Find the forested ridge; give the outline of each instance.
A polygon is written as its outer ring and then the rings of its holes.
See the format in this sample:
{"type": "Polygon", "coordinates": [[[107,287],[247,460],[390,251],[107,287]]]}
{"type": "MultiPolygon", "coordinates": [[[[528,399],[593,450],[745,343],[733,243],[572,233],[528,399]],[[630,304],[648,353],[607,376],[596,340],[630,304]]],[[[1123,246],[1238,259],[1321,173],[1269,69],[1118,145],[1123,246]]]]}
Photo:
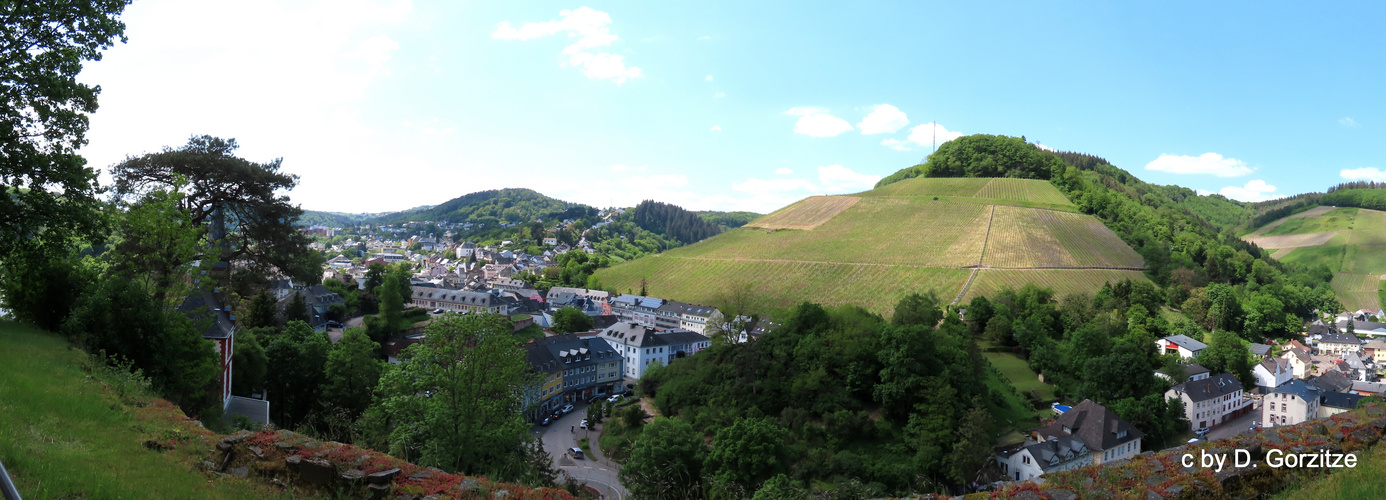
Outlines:
{"type": "Polygon", "coordinates": [[[696,213],[684,209],[675,205],[650,200],[646,200],[621,215],[641,228],[675,240],[683,244],[689,244],[718,234],[720,230],[717,224],[705,220],[696,213]]]}

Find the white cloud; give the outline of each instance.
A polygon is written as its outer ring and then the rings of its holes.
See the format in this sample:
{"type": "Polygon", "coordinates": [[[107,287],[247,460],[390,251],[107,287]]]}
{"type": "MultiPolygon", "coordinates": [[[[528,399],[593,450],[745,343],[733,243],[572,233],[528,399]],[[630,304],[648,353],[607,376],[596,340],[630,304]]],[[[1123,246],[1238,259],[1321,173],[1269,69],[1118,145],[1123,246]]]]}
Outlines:
{"type": "Polygon", "coordinates": [[[710,130],[713,131],[722,131],[722,128],[718,125],[713,125],[710,130]]]}
{"type": "Polygon", "coordinates": [[[1270,193],[1276,191],[1276,187],[1265,183],[1265,181],[1257,179],[1249,181],[1244,187],[1230,186],[1222,188],[1219,192],[1222,196],[1239,201],[1250,202],[1255,202],[1264,201],[1282,197],[1280,196],[1271,196],[1270,193]]]}
{"type": "Polygon", "coordinates": [[[875,107],[873,111],[864,118],[857,126],[863,135],[886,133],[893,133],[906,126],[909,122],[905,113],[894,106],[887,104],[882,104],[875,107]]]}
{"type": "Polygon", "coordinates": [[[1201,196],[1208,196],[1214,194],[1212,191],[1202,189],[1198,189],[1197,188],[1196,193],[1201,196]]]}
{"type": "Polygon", "coordinates": [[[639,67],[627,67],[624,63],[623,56],[607,53],[592,54],[585,52],[579,52],[570,56],[568,63],[574,66],[580,67],[585,76],[595,79],[609,79],[618,84],[622,83],[628,79],[642,77],[643,73],[639,67]]]}
{"type": "Polygon", "coordinates": [[[793,170],[788,168],[787,168],[782,167],[775,170],[775,174],[780,175],[789,175],[793,173],[793,170]]]}
{"type": "Polygon", "coordinates": [[[818,167],[819,181],[826,191],[837,192],[857,191],[870,189],[880,180],[881,176],[859,173],[837,164],[818,167]]]}
{"type": "Polygon", "coordinates": [[[1058,151],[1054,148],[1050,147],[1041,143],[1034,143],[1035,146],[1039,149],[1050,152],[1056,152],[1058,151]]]}
{"type": "Polygon", "coordinates": [[[1347,128],[1356,128],[1360,124],[1350,117],[1344,117],[1338,120],[1338,122],[1342,127],[1347,128]]]}
{"type": "Polygon", "coordinates": [[[1226,158],[1219,154],[1210,152],[1197,156],[1183,156],[1164,154],[1146,165],[1146,169],[1177,174],[1207,174],[1219,177],[1236,177],[1248,175],[1254,171],[1242,161],[1234,158],[1226,158]]]}
{"type": "Polygon", "coordinates": [[[697,41],[705,41],[710,39],[711,37],[707,35],[703,35],[696,38],[697,41]]]}
{"type": "Polygon", "coordinates": [[[909,136],[908,140],[922,146],[940,145],[944,143],[962,136],[962,132],[950,131],[940,125],[931,122],[913,127],[909,136]]]}
{"type": "Polygon", "coordinates": [[[714,79],[713,75],[706,75],[704,80],[710,82],[714,80],[714,79]]]}
{"type": "Polygon", "coordinates": [[[727,95],[723,92],[719,91],[714,93],[713,98],[721,98],[726,96],[727,95]]]}
{"type": "Polygon", "coordinates": [[[1364,167],[1366,168],[1348,169],[1344,169],[1340,171],[1340,176],[1345,179],[1350,180],[1368,180],[1380,182],[1386,182],[1386,171],[1373,167],[1364,167]]]}
{"type": "Polygon", "coordinates": [[[795,126],[794,132],[816,138],[832,137],[853,129],[852,125],[843,119],[827,114],[825,110],[819,108],[803,107],[796,107],[788,110],[783,114],[800,117],[795,126]]]}
{"type": "Polygon", "coordinates": [[[592,52],[591,49],[609,46],[620,37],[610,32],[611,17],[606,13],[583,6],[577,9],[560,11],[560,20],[525,23],[516,28],[508,21],[501,21],[491,36],[496,39],[524,41],[564,33],[576,40],[561,51],[569,57],[566,64],[580,68],[587,78],[611,80],[619,85],[628,79],[643,77],[642,69],[633,66],[627,67],[622,56],[605,52],[592,52]]]}
{"type": "Polygon", "coordinates": [[[908,151],[912,149],[908,147],[908,142],[900,140],[891,138],[892,139],[886,139],[881,142],[882,145],[887,146],[897,151],[908,151]]]}
{"type": "Polygon", "coordinates": [[[610,167],[610,172],[625,172],[630,170],[630,167],[628,165],[620,164],[615,164],[610,167]]]}

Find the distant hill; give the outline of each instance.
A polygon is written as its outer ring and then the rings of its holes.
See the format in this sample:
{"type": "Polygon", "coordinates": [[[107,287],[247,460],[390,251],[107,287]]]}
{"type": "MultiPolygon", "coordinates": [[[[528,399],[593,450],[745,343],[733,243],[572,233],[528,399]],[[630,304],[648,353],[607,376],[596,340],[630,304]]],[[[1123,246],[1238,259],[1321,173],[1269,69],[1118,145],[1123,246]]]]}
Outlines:
{"type": "Polygon", "coordinates": [[[1108,281],[1143,280],[1144,259],[1095,218],[1084,214],[1049,182],[1030,178],[908,178],[851,196],[816,196],[801,201],[706,240],[685,247],[600,270],[596,277],[619,291],[638,288],[643,278],[651,295],[699,303],[714,303],[729,283],[748,283],[775,306],[786,306],[805,299],[829,305],[856,304],[880,313],[907,294],[931,289],[949,301],[1024,283],[1039,283],[1063,292],[1094,292],[1108,281]]]}
{"type": "Polygon", "coordinates": [[[414,221],[432,221],[458,223],[466,222],[487,224],[528,222],[536,219],[573,218],[594,214],[597,210],[586,205],[567,202],[546,196],[533,190],[521,188],[480,191],[464,195],[435,206],[407,210],[369,219],[368,222],[375,224],[397,224],[414,221]]]}
{"type": "Polygon", "coordinates": [[[1333,273],[1333,287],[1343,305],[1352,310],[1365,308],[1378,309],[1383,306],[1379,292],[1386,283],[1382,278],[1386,273],[1386,212],[1362,208],[1321,205],[1305,207],[1297,213],[1273,221],[1244,236],[1245,240],[1272,251],[1272,257],[1286,263],[1312,267],[1321,267],[1333,273]]]}

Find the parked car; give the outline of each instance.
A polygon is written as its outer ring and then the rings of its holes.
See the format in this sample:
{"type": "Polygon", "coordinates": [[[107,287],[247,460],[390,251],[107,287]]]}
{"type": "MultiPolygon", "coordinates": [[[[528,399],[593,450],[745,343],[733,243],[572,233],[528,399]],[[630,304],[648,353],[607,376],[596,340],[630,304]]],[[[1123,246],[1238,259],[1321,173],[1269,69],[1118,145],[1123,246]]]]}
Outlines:
{"type": "Polygon", "coordinates": [[[432,314],[438,315],[439,314],[443,314],[444,310],[440,308],[433,310],[432,314]]]}
{"type": "Polygon", "coordinates": [[[547,426],[551,424],[553,420],[550,416],[544,416],[541,421],[540,419],[539,425],[543,426],[547,426]]]}
{"type": "Polygon", "coordinates": [[[621,394],[614,394],[607,399],[608,403],[614,403],[618,401],[622,396],[621,394]]]}
{"type": "Polygon", "coordinates": [[[1202,437],[1206,435],[1211,430],[1207,427],[1203,427],[1196,430],[1195,431],[1195,435],[1202,437]]]}
{"type": "Polygon", "coordinates": [[[580,421],[579,427],[583,429],[588,429],[588,419],[584,419],[580,421]]]}
{"type": "Polygon", "coordinates": [[[342,328],[343,324],[339,322],[335,321],[329,321],[324,324],[328,328],[342,328]]]}
{"type": "Polygon", "coordinates": [[[583,459],[584,455],[581,449],[576,447],[568,448],[568,454],[575,459],[583,459]]]}
{"type": "Polygon", "coordinates": [[[574,406],[570,404],[566,404],[568,405],[565,405],[560,409],[561,413],[565,415],[572,412],[574,410],[574,406]]]}

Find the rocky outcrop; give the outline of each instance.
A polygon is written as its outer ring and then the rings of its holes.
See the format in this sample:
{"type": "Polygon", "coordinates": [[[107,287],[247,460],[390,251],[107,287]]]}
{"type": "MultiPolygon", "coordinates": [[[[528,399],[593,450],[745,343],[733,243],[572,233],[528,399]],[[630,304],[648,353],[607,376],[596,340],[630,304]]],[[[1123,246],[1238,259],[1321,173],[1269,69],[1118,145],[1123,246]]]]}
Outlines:
{"type": "Polygon", "coordinates": [[[433,468],[424,468],[378,452],[335,442],[319,442],[289,431],[266,431],[255,433],[244,431],[218,440],[203,464],[208,474],[220,477],[228,475],[255,478],[287,490],[317,492],[334,497],[414,500],[425,499],[519,498],[576,499],[565,490],[532,488],[513,484],[493,482],[483,477],[467,477],[433,468]]]}

